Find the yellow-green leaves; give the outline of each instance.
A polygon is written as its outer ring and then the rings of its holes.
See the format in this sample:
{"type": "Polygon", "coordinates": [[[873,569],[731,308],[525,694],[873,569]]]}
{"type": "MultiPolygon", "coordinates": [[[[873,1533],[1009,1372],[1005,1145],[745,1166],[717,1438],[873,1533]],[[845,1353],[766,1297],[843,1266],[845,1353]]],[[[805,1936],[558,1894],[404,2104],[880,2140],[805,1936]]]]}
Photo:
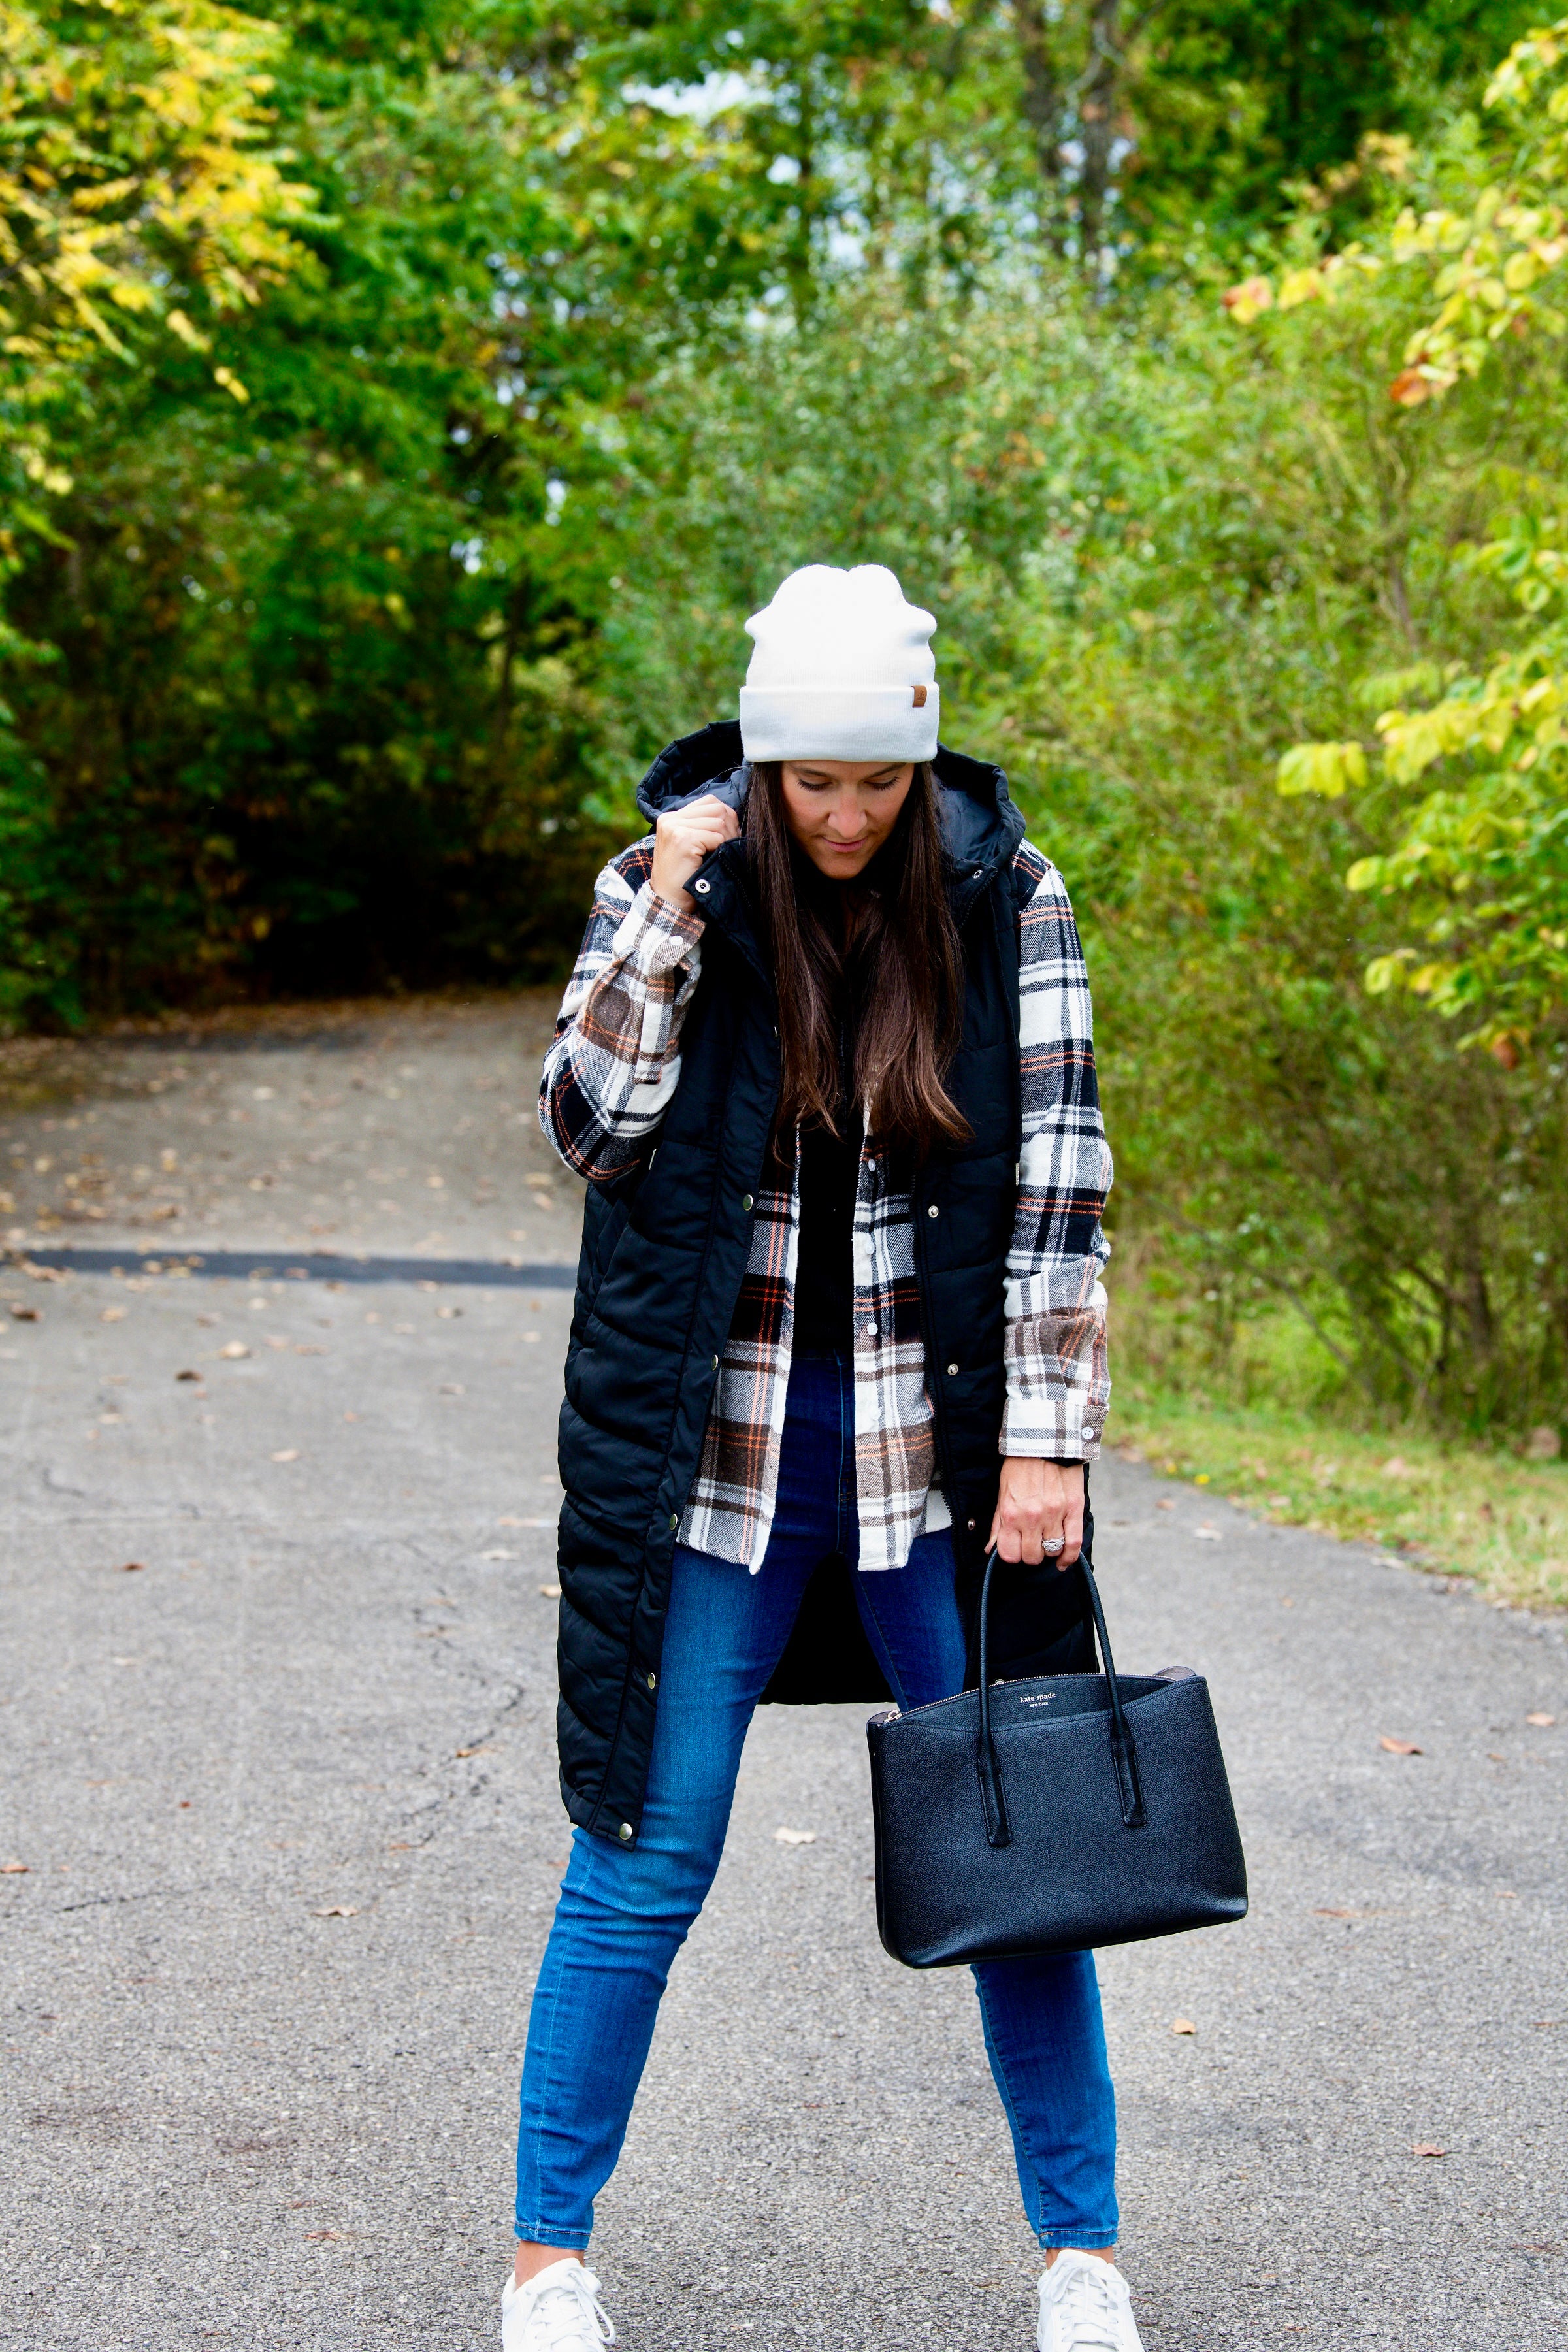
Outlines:
{"type": "Polygon", "coordinates": [[[1287,797],[1310,794],[1328,799],[1342,797],[1348,789],[1365,787],[1368,774],[1366,756],[1362,745],[1353,741],[1298,744],[1284,752],[1279,763],[1276,784],[1280,794],[1287,797]]]}
{"type": "MultiPolygon", "coordinates": [[[[1468,1014],[1478,1023],[1467,1040],[1517,1051],[1568,990],[1568,649],[1552,637],[1494,662],[1484,677],[1456,676],[1427,709],[1386,710],[1377,720],[1383,783],[1396,792],[1443,762],[1457,772],[1404,814],[1392,848],[1354,861],[1344,877],[1350,890],[1395,900],[1426,951],[1405,943],[1371,960],[1363,982],[1373,994],[1405,988],[1447,1015],[1468,1014]]],[[[1279,792],[1335,797],[1368,778],[1362,747],[1331,742],[1293,746],[1279,763],[1279,792]]]]}
{"type": "MultiPolygon", "coordinates": [[[[1505,337],[1536,331],[1556,337],[1568,331],[1568,312],[1559,306],[1558,289],[1568,254],[1568,20],[1516,43],[1487,91],[1487,106],[1499,113],[1515,135],[1503,175],[1477,188],[1468,202],[1404,211],[1385,236],[1370,247],[1359,243],[1281,273],[1278,282],[1258,275],[1228,289],[1224,304],[1237,324],[1247,326],[1268,312],[1341,299],[1352,286],[1384,284],[1391,305],[1405,298],[1401,283],[1411,269],[1427,272],[1436,306],[1405,343],[1402,364],[1388,385],[1395,404],[1411,409],[1447,392],[1463,377],[1477,375],[1505,337]]],[[[1394,178],[1405,177],[1410,158],[1366,151],[1363,157],[1394,178]]]]}
{"type": "Polygon", "coordinates": [[[210,340],[189,314],[193,303],[216,316],[247,308],[303,257],[287,226],[311,211],[313,193],[284,176],[288,157],[270,144],[269,72],[282,36],[268,22],[205,0],[93,0],[72,12],[0,5],[0,337],[24,404],[37,404],[66,371],[102,349],[127,357],[126,321],[156,320],[194,351],[210,340]]]}
{"type": "MultiPolygon", "coordinates": [[[[1544,634],[1466,666],[1428,661],[1363,689],[1388,698],[1376,722],[1375,781],[1363,818],[1392,845],[1352,864],[1345,878],[1352,891],[1385,898],[1405,936],[1368,963],[1364,983],[1373,994],[1405,989],[1444,1013],[1474,1018],[1472,1036],[1518,1054],[1547,1013],[1568,996],[1568,625],[1547,621],[1568,578],[1568,523],[1556,486],[1518,473],[1495,477],[1508,508],[1486,545],[1452,551],[1452,568],[1499,578],[1544,634]]],[[[1446,175],[1446,205],[1406,209],[1373,244],[1232,289],[1226,304],[1239,324],[1363,289],[1361,322],[1403,355],[1388,391],[1395,406],[1413,410],[1480,373],[1506,339],[1568,333],[1568,18],[1516,44],[1489,87],[1487,102],[1501,131],[1466,189],[1462,170],[1446,175]],[[1406,333],[1413,292],[1427,314],[1414,334],[1406,333]]],[[[1278,764],[1279,792],[1333,800],[1368,785],[1368,760],[1360,744],[1324,741],[1292,745],[1278,764]]]]}
{"type": "Polygon", "coordinates": [[[1326,255],[1297,268],[1281,273],[1278,285],[1266,277],[1255,276],[1226,290],[1222,299],[1223,306],[1238,324],[1247,325],[1273,308],[1285,312],[1312,302],[1335,303],[1353,289],[1378,276],[1385,265],[1381,257],[1352,244],[1339,253],[1326,255]]]}

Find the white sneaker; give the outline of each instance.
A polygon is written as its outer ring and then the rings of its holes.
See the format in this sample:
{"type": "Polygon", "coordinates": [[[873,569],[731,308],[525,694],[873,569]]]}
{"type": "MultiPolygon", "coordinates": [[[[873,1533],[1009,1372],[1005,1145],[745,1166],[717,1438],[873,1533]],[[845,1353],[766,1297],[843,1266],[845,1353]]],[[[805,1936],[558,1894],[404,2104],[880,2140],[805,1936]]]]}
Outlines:
{"type": "Polygon", "coordinates": [[[1064,2250],[1042,2277],[1039,2289],[1040,2309],[1037,2342],[1040,2352],[1144,2352],[1132,2314],[1128,2287],[1120,2269],[1098,2256],[1077,2250],[1064,2250]]]}
{"type": "Polygon", "coordinates": [[[598,2299],[599,2283],[595,2275],[573,2257],[547,2265],[521,2287],[510,2279],[502,2294],[502,2352],[595,2352],[616,2341],[616,2332],[598,2299]]]}

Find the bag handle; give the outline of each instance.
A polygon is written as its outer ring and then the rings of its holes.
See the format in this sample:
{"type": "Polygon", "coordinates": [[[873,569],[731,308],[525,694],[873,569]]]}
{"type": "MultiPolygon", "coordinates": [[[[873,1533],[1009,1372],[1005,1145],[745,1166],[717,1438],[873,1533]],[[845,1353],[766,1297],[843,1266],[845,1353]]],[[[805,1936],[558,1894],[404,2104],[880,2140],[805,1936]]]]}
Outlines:
{"type": "MultiPolygon", "coordinates": [[[[1080,1553],[1078,1564],[1084,1577],[1110,1699],[1111,1724],[1110,1746],[1124,1825],[1131,1829],[1147,1825],[1134,1740],[1125,1716],[1099,1589],[1087,1554],[1080,1553]]],[[[994,1546],[986,1556],[981,1595],[979,1627],[979,1742],[977,1764],[989,1843],[995,1848],[1010,1843],[1012,1833],[991,1721],[989,1663],[989,1610],[992,1579],[998,1554],[994,1546]]]]}

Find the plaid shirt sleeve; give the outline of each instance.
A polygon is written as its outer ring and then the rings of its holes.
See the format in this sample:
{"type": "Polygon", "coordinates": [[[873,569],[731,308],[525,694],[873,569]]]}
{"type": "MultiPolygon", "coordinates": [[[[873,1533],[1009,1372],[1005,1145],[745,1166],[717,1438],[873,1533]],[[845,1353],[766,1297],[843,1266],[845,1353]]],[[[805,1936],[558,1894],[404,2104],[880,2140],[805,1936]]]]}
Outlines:
{"type": "Polygon", "coordinates": [[[1020,938],[1020,1073],[1022,1134],[1018,1197],[1005,1285],[1007,1399],[1000,1443],[1003,1454],[1089,1461],[1098,1454],[1110,1393],[1102,1272],[1110,1252],[1100,1222],[1113,1172],[1099,1106],[1088,974],[1070,903],[1059,873],[1026,842],[1015,856],[1015,874],[1034,886],[1022,912],[1020,938]]]}
{"type": "Polygon", "coordinates": [[[588,1181],[606,1181],[634,1164],[662,1118],[679,1080],[679,1030],[700,975],[700,919],[651,892],[651,836],[607,865],[597,877],[594,907],[543,1066],[538,1112],[543,1132],[569,1170],[588,1181]]]}

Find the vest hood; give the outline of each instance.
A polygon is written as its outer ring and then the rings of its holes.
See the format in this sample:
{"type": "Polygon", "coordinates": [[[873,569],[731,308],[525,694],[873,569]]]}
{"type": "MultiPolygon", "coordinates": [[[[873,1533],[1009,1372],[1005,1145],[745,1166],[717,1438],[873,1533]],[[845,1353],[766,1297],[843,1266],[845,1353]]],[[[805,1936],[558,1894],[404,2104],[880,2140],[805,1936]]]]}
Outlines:
{"type": "MultiPolygon", "coordinates": [[[[976,878],[1011,858],[1025,833],[1025,819],[1010,797],[1005,774],[1000,768],[939,746],[932,765],[939,789],[947,847],[956,867],[972,869],[976,878]]],[[[751,765],[743,760],[739,722],[720,720],[670,744],[657,757],[638,789],[637,804],[649,823],[702,795],[711,793],[739,812],[743,807],[750,782],[751,765]]]]}

